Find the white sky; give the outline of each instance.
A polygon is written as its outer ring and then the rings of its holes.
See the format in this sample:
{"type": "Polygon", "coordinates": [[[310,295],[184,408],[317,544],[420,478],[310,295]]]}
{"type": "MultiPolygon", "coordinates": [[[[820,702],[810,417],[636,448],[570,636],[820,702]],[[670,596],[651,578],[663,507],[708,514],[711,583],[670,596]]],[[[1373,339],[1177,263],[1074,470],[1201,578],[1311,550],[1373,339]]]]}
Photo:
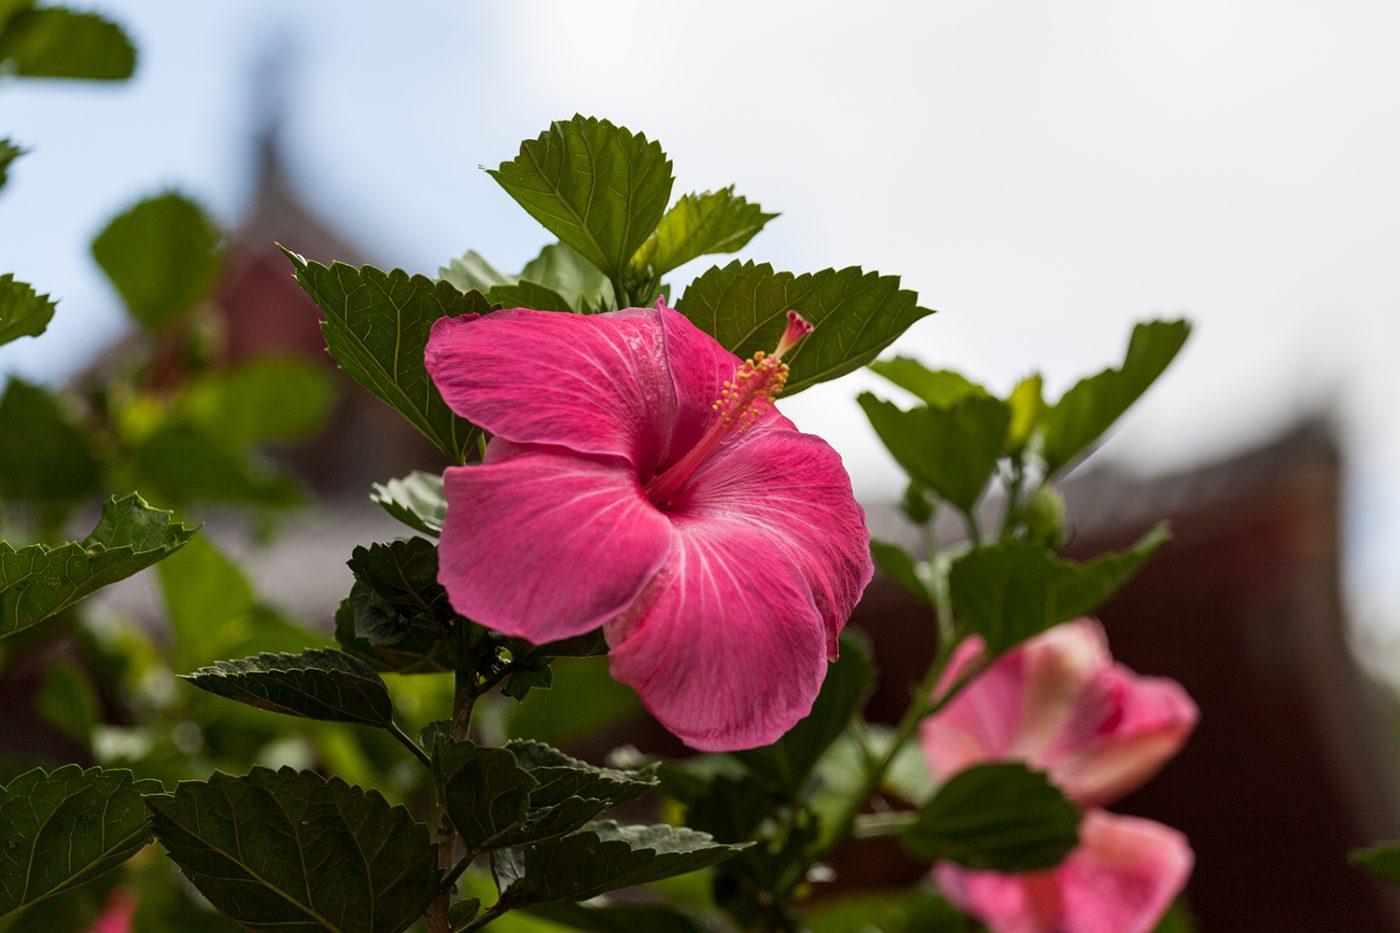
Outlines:
{"type": "MultiPolygon", "coordinates": [[[[1363,616],[1400,618],[1400,431],[1389,373],[1400,341],[1400,278],[1393,270],[1400,247],[1399,5],[1376,2],[1030,2],[653,2],[411,3],[245,0],[93,0],[127,25],[142,51],[136,80],[124,86],[12,83],[0,87],[0,127],[35,150],[15,165],[0,201],[0,266],[64,298],[48,335],[0,350],[0,369],[59,380],[121,329],[120,309],[87,256],[87,243],[106,218],[142,194],[178,184],[232,223],[246,201],[258,49],[280,42],[298,61],[284,81],[290,163],[314,206],[385,263],[425,272],[471,246],[508,269],[527,261],[547,237],[476,166],[512,157],[519,140],[576,111],[608,117],[662,140],[676,167],[678,192],[736,183],[741,192],[784,214],[743,253],[796,272],[852,263],[898,275],[940,314],[915,326],[895,348],[1006,389],[1027,370],[1043,368],[1052,392],[1120,357],[1132,322],[1156,314],[1187,314],[1198,328],[1182,359],[1118,432],[1110,454],[1155,468],[1182,465],[1266,439],[1303,411],[1338,409],[1352,456],[1349,540],[1352,594],[1363,616]]],[[[893,489],[897,473],[867,430],[853,395],[879,381],[862,373],[786,401],[785,411],[841,448],[862,490],[893,489]]]]}

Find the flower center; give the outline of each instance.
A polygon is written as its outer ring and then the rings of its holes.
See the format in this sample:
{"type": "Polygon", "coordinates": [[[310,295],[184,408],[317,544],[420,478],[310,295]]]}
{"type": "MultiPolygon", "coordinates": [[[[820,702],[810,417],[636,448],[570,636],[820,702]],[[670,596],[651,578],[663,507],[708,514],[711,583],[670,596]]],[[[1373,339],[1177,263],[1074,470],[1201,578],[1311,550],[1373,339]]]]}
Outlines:
{"type": "Polygon", "coordinates": [[[786,384],[789,368],[781,358],[812,330],[813,326],[794,311],[788,310],[788,325],[771,355],[760,350],[739,367],[732,379],[724,382],[720,395],[711,405],[719,415],[695,445],[681,458],[649,482],[645,489],[646,495],[658,507],[665,506],[706,459],[731,432],[743,433],[762,415],[786,384]]]}

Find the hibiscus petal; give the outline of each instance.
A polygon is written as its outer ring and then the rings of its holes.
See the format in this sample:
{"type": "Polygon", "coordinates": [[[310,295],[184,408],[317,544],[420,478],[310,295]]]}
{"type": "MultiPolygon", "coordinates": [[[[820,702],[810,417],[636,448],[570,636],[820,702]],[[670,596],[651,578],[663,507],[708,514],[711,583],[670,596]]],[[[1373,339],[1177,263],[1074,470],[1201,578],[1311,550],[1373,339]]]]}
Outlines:
{"type": "Polygon", "coordinates": [[[486,465],[447,469],[444,478],[448,507],[439,545],[439,578],[457,612],[495,630],[536,644],[589,632],[632,603],[665,562],[671,539],[670,523],[644,496],[631,468],[615,461],[600,461],[543,449],[519,448],[503,456],[495,449],[486,465]]]}
{"type": "Polygon", "coordinates": [[[933,874],[940,887],[954,904],[977,917],[995,933],[1148,933],[1155,925],[1189,878],[1194,858],[1183,834],[1154,821],[1088,810],[1080,827],[1080,844],[1060,867],[1050,872],[1015,875],[966,870],[947,862],[938,864],[933,874]]]}
{"type": "Polygon", "coordinates": [[[809,712],[827,670],[823,625],[798,567],[751,524],[717,516],[673,515],[674,538],[667,564],[635,607],[605,626],[613,678],[632,686],[655,717],[690,747],[703,751],[727,751],[766,745],[776,740],[809,712]]]}
{"type": "Polygon", "coordinates": [[[557,446],[588,454],[622,457],[649,474],[665,449],[676,415],[676,403],[659,314],[655,309],[633,309],[588,316],[514,308],[475,318],[443,318],[434,323],[425,354],[426,368],[450,409],[495,435],[514,442],[557,446]]]}
{"type": "Polygon", "coordinates": [[[743,442],[718,449],[690,482],[682,511],[687,514],[720,516],[749,525],[790,558],[801,571],[823,621],[829,658],[836,658],[838,637],[874,573],[864,513],[854,496],[840,456],[824,440],[775,423],[766,429],[742,435],[743,442]]]}

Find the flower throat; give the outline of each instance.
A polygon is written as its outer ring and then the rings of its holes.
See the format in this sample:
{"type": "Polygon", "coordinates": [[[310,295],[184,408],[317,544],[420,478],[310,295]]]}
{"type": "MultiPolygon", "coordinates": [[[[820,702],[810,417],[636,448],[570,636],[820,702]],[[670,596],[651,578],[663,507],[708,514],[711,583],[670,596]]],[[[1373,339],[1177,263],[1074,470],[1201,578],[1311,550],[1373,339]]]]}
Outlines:
{"type": "Polygon", "coordinates": [[[759,351],[736,370],[733,378],[724,382],[719,396],[711,406],[719,415],[695,445],[670,467],[653,478],[645,487],[646,496],[658,507],[666,505],[680,490],[696,470],[731,432],[742,433],[759,418],[786,384],[790,367],[781,358],[813,330],[813,326],[794,311],[788,310],[788,323],[774,351],[770,354],[759,351]]]}

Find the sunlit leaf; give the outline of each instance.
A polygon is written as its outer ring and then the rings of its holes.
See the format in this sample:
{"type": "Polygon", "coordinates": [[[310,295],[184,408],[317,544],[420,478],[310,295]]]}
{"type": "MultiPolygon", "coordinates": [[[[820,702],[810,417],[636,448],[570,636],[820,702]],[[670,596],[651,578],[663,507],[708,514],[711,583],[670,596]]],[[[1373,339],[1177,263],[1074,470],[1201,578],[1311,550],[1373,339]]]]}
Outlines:
{"type": "Polygon", "coordinates": [[[8,71],[22,77],[65,78],[96,80],[121,80],[130,77],[134,70],[136,57],[135,49],[121,27],[97,14],[77,11],[59,6],[20,8],[0,24],[0,72],[8,71]]]}
{"type": "Polygon", "coordinates": [[[1020,381],[1006,399],[1012,414],[1007,434],[1006,447],[1009,453],[1017,453],[1026,446],[1034,432],[1042,423],[1046,409],[1042,392],[1042,376],[1033,375],[1020,381]]]}
{"type": "Polygon", "coordinates": [[[931,370],[912,358],[899,356],[889,360],[878,360],[868,365],[871,370],[896,385],[910,392],[932,407],[946,409],[968,396],[987,397],[988,393],[983,387],[950,370],[931,370]]]}
{"type": "Polygon", "coordinates": [[[613,288],[606,275],[590,262],[563,243],[553,243],[545,246],[537,257],[529,262],[520,273],[520,280],[538,283],[561,295],[573,310],[585,313],[608,310],[617,306],[613,288]]]}
{"type": "Polygon", "coordinates": [[[39,295],[32,286],[16,280],[11,273],[0,275],[0,346],[22,336],[37,336],[44,332],[55,311],[55,302],[47,295],[39,295]]]}
{"type": "Polygon", "coordinates": [[[639,274],[648,272],[657,277],[703,255],[736,252],[749,242],[767,223],[779,215],[763,212],[760,206],[734,193],[733,185],[717,191],[683,195],[661,219],[655,231],[642,245],[632,259],[633,270],[639,274]]]}
{"type": "Polygon", "coordinates": [[[416,530],[435,537],[440,534],[447,508],[443,487],[442,475],[415,470],[407,476],[389,480],[386,484],[373,484],[370,499],[399,521],[416,530]]]}
{"type": "Polygon", "coordinates": [[[113,284],[133,316],[148,329],[159,329],[179,317],[208,292],[221,265],[222,233],[199,205],[175,191],[142,200],[109,222],[92,244],[92,255],[113,284]]]}

